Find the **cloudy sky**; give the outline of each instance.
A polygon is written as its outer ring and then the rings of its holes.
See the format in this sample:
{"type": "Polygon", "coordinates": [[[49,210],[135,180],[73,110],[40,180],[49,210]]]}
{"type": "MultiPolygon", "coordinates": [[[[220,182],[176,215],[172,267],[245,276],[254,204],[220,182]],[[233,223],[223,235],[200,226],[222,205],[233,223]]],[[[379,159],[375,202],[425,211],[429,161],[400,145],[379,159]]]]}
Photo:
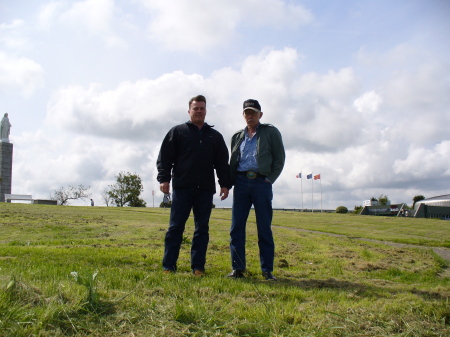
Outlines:
{"type": "MultiPolygon", "coordinates": [[[[5,0],[0,2],[0,113],[8,113],[12,125],[10,140],[14,145],[12,194],[32,194],[34,198],[48,198],[51,191],[65,185],[89,185],[97,206],[104,204],[99,194],[115,181],[115,175],[122,171],[140,174],[144,185],[143,199],[152,207],[154,189],[156,206],[163,199],[156,178],[156,159],[162,139],[170,128],[187,120],[188,100],[199,93],[207,97],[207,121],[222,133],[228,145],[232,134],[244,126],[241,103],[248,98],[258,99],[264,112],[263,122],[275,124],[282,133],[287,155],[284,171],[274,185],[274,207],[286,208],[321,208],[330,209],[343,205],[351,209],[373,196],[387,195],[393,203],[411,203],[414,196],[420,194],[429,197],[450,193],[450,3],[446,0],[302,0],[214,0],[171,0],[35,0],[5,0]],[[321,174],[321,180],[306,180],[306,174],[321,174]],[[295,178],[302,171],[303,179],[295,178]]],[[[214,203],[219,207],[230,207],[231,198],[221,202],[216,194],[214,203]]],[[[88,200],[73,204],[88,205],[88,200]]]]}

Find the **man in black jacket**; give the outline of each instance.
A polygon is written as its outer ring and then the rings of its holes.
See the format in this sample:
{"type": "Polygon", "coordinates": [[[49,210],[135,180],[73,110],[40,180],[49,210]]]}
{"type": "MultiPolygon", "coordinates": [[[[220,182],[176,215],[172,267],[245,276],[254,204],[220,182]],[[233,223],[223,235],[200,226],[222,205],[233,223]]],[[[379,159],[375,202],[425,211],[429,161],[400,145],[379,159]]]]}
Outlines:
{"type": "Polygon", "coordinates": [[[164,138],[157,161],[158,174],[157,179],[160,184],[160,190],[165,194],[170,192],[170,183],[172,179],[172,203],[169,227],[165,237],[165,246],[163,262],[163,268],[165,273],[175,272],[185,226],[191,210],[193,210],[195,227],[191,250],[191,268],[195,275],[200,276],[204,275],[205,267],[207,246],[209,241],[209,222],[212,206],[213,195],[216,191],[214,172],[215,169],[220,187],[221,200],[226,199],[232,186],[228,161],[229,157],[228,150],[221,134],[205,122],[206,112],[206,100],[204,96],[199,95],[190,99],[188,113],[191,121],[173,127],[164,138]]]}

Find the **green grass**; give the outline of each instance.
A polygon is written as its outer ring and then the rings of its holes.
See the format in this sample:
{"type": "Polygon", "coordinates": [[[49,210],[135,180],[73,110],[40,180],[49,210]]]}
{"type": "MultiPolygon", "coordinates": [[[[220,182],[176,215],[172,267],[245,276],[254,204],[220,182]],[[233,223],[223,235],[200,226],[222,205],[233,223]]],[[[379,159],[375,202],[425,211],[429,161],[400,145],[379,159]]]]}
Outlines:
{"type": "Polygon", "coordinates": [[[231,280],[224,277],[230,270],[229,242],[230,210],[213,210],[210,225],[210,243],[207,258],[207,277],[197,279],[190,272],[189,254],[193,228],[192,218],[188,222],[179,260],[178,271],[175,275],[162,275],[161,268],[164,235],[168,225],[169,210],[157,208],[113,208],[54,206],[0,203],[0,336],[406,336],[450,336],[450,280],[447,262],[433,253],[431,247],[450,247],[450,222],[427,219],[414,219],[275,211],[273,231],[276,243],[275,275],[279,278],[276,282],[265,282],[260,275],[254,213],[249,218],[247,244],[248,273],[244,280],[231,280]],[[420,245],[425,248],[394,247],[378,242],[364,241],[356,238],[364,238],[420,245]],[[319,231],[344,235],[340,237],[309,231],[319,231]]]}
{"type": "Polygon", "coordinates": [[[360,237],[378,240],[385,240],[400,243],[441,247],[450,247],[449,223],[438,219],[408,218],[404,218],[380,216],[362,216],[350,214],[334,214],[327,216],[321,213],[280,212],[274,220],[274,225],[285,226],[345,235],[353,237],[360,237]]]}

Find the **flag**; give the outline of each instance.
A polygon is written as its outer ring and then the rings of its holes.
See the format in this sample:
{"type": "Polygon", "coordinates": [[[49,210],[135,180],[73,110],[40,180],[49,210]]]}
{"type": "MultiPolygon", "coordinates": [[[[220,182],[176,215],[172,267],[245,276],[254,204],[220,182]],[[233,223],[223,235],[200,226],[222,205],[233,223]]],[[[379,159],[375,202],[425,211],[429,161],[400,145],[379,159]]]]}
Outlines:
{"type": "Polygon", "coordinates": [[[301,178],[301,171],[297,176],[296,174],[296,178],[301,178]]]}
{"type": "Polygon", "coordinates": [[[307,179],[312,179],[312,173],[308,175],[307,174],[307,179]]]}
{"type": "Polygon", "coordinates": [[[318,180],[321,179],[320,174],[314,176],[314,180],[318,180]]]}

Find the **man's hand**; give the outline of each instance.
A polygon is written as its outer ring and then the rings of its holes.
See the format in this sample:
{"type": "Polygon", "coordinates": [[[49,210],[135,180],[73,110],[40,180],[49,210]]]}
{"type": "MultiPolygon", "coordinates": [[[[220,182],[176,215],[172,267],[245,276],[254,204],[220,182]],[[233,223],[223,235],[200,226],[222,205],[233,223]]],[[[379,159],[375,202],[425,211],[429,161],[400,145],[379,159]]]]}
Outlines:
{"type": "Polygon", "coordinates": [[[160,184],[160,191],[164,193],[165,194],[169,193],[170,191],[170,183],[168,182],[163,182],[161,183],[160,184]]]}
{"type": "Polygon", "coordinates": [[[229,189],[224,187],[222,187],[220,191],[221,200],[225,200],[228,196],[229,192],[229,189]]]}

